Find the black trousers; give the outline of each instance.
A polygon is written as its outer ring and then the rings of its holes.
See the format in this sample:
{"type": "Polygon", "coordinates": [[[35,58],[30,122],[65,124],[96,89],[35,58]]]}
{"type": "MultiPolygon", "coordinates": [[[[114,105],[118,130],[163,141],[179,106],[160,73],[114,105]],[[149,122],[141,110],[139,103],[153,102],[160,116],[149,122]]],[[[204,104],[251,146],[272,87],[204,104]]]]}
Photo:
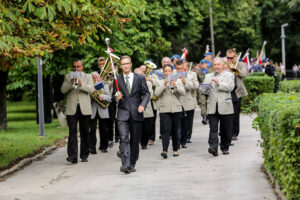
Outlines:
{"type": "Polygon", "coordinates": [[[239,98],[238,101],[233,102],[234,113],[233,118],[233,129],[232,136],[238,136],[240,131],[240,118],[241,102],[241,98],[239,98]]]}
{"type": "Polygon", "coordinates": [[[186,145],[187,137],[188,127],[189,129],[188,124],[188,116],[186,115],[187,116],[183,116],[181,119],[181,124],[180,131],[178,135],[179,139],[178,137],[179,141],[179,146],[180,144],[182,145],[186,145]]]}
{"type": "Polygon", "coordinates": [[[170,138],[170,134],[172,137],[172,141],[173,151],[177,151],[179,146],[178,143],[178,127],[181,121],[182,116],[182,112],[178,112],[176,113],[160,113],[160,122],[162,130],[161,131],[162,137],[163,151],[168,151],[168,149],[170,138]]]}
{"type": "Polygon", "coordinates": [[[188,124],[187,135],[187,139],[191,139],[192,135],[193,127],[194,111],[195,110],[189,110],[191,111],[186,111],[188,120],[188,124]]]}
{"type": "Polygon", "coordinates": [[[144,121],[142,123],[141,142],[141,146],[147,146],[150,138],[153,133],[152,134],[153,129],[152,124],[153,126],[153,121],[156,119],[153,117],[149,117],[151,118],[144,118],[144,121]]]}
{"type": "Polygon", "coordinates": [[[135,166],[136,163],[139,157],[139,145],[141,134],[141,126],[142,122],[140,121],[134,121],[130,115],[129,120],[125,121],[118,121],[118,126],[120,137],[120,148],[122,164],[123,166],[128,167],[135,166]],[[130,135],[130,140],[129,138],[130,135]]]}
{"type": "Polygon", "coordinates": [[[96,148],[97,140],[96,133],[97,125],[97,121],[99,121],[99,131],[100,145],[99,149],[102,150],[106,150],[108,147],[108,134],[109,118],[105,119],[101,119],[99,115],[98,114],[98,110],[94,119],[91,119],[91,125],[89,135],[89,148],[93,149],[96,148]]]}
{"type": "MultiPolygon", "coordinates": [[[[155,110],[153,109],[154,116],[154,120],[153,120],[151,128],[151,132],[150,139],[154,141],[155,141],[156,135],[156,124],[157,114],[157,110],[155,110]]],[[[153,107],[153,102],[151,99],[152,109],[153,107]]]]}
{"type": "Polygon", "coordinates": [[[78,150],[77,129],[77,125],[79,121],[80,139],[80,158],[83,159],[88,158],[89,154],[89,145],[88,141],[89,131],[90,121],[91,115],[83,115],[81,112],[80,107],[78,104],[75,115],[67,115],[67,120],[69,128],[68,146],[67,149],[68,156],[72,158],[77,159],[78,155],[78,150]]]}
{"type": "Polygon", "coordinates": [[[220,121],[220,128],[221,142],[220,147],[222,151],[227,150],[229,150],[229,146],[231,142],[232,132],[232,127],[233,123],[232,122],[233,118],[233,114],[225,115],[220,115],[217,110],[215,114],[209,114],[208,116],[210,129],[209,136],[209,141],[208,139],[209,146],[217,150],[218,150],[218,146],[219,140],[218,135],[219,123],[220,121]]]}
{"type": "Polygon", "coordinates": [[[109,141],[113,141],[114,136],[115,134],[115,138],[119,138],[119,134],[117,126],[117,120],[115,119],[116,113],[116,102],[112,101],[109,106],[108,108],[109,110],[109,116],[110,116],[108,124],[108,139],[109,141]]]}

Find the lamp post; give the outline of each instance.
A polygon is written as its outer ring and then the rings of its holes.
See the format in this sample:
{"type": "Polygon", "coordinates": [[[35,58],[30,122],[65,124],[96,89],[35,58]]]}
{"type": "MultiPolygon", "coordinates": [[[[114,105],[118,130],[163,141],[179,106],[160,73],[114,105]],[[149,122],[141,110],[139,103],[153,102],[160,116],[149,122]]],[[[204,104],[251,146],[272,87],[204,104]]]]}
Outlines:
{"type": "Polygon", "coordinates": [[[44,136],[45,129],[44,128],[44,107],[43,92],[43,88],[42,71],[42,59],[40,56],[37,58],[38,72],[38,106],[39,120],[40,132],[40,136],[44,136]]]}
{"type": "Polygon", "coordinates": [[[288,26],[288,23],[284,23],[286,24],[282,24],[281,27],[281,31],[282,47],[282,62],[286,70],[286,64],[285,49],[285,35],[284,28],[288,26]]]}
{"type": "Polygon", "coordinates": [[[212,6],[212,2],[213,1],[209,0],[210,14],[210,31],[211,39],[211,43],[213,58],[215,57],[215,52],[214,37],[214,30],[213,23],[213,19],[212,12],[213,14],[212,6]]]}

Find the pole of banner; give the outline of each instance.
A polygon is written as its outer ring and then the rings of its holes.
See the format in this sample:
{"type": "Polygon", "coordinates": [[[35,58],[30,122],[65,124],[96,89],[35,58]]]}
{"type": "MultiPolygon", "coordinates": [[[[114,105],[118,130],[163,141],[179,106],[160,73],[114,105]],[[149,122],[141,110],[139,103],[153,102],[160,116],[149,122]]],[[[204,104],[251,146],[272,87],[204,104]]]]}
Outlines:
{"type": "Polygon", "coordinates": [[[113,61],[111,53],[112,53],[111,50],[111,48],[109,46],[110,40],[109,38],[105,38],[105,42],[107,45],[107,49],[106,53],[108,53],[110,58],[111,63],[113,72],[116,85],[117,89],[118,93],[119,91],[119,87],[116,74],[113,61]]]}
{"type": "Polygon", "coordinates": [[[209,1],[210,10],[209,8],[210,12],[210,31],[211,39],[211,43],[213,58],[215,58],[215,47],[214,36],[214,32],[213,19],[212,12],[213,14],[212,5],[212,1],[210,0],[209,1]]]}
{"type": "Polygon", "coordinates": [[[284,23],[286,24],[281,25],[281,31],[282,47],[282,62],[285,68],[286,68],[286,64],[285,49],[285,33],[284,29],[287,25],[288,27],[288,23],[284,23]]]}
{"type": "Polygon", "coordinates": [[[44,106],[43,91],[42,68],[42,58],[39,56],[38,58],[37,56],[38,73],[38,104],[39,122],[40,132],[40,136],[44,136],[45,131],[44,126],[44,106]]]}

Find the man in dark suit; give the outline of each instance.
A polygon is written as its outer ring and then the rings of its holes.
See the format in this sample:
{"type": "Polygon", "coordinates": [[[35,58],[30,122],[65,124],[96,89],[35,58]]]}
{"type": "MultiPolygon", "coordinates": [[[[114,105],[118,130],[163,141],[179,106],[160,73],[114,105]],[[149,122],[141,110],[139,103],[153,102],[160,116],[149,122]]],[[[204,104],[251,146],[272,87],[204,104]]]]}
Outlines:
{"type": "Polygon", "coordinates": [[[150,98],[150,94],[146,82],[145,77],[131,72],[132,64],[130,56],[123,56],[120,60],[120,66],[122,70],[122,74],[118,76],[117,81],[118,79],[119,87],[120,91],[118,91],[115,83],[114,82],[113,93],[111,94],[115,95],[116,99],[118,103],[118,110],[117,115],[118,127],[120,138],[120,150],[121,154],[122,164],[120,171],[127,174],[136,171],[135,166],[139,156],[139,146],[141,131],[141,122],[144,120],[143,113],[148,103],[150,98]],[[130,135],[130,141],[129,138],[129,133],[130,135]]]}

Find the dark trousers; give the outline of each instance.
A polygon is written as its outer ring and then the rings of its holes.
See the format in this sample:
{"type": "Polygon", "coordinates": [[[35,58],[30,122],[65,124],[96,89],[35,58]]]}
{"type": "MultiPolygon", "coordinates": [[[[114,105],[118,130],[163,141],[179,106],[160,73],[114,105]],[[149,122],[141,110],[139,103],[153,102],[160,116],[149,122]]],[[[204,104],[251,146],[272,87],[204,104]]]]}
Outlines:
{"type": "Polygon", "coordinates": [[[109,116],[110,116],[108,124],[108,139],[109,141],[113,141],[114,135],[115,132],[115,138],[119,138],[119,134],[117,126],[117,120],[115,119],[116,113],[116,104],[113,100],[113,102],[111,102],[108,108],[109,110],[109,116]]]}
{"type": "Polygon", "coordinates": [[[97,125],[97,121],[99,121],[99,131],[100,145],[99,149],[102,150],[106,150],[108,147],[108,133],[109,119],[101,119],[97,112],[96,115],[94,119],[91,119],[91,124],[89,136],[89,148],[93,149],[96,148],[97,140],[96,133],[97,125]]]}
{"type": "Polygon", "coordinates": [[[178,127],[180,123],[182,115],[182,112],[177,112],[179,113],[160,113],[160,122],[162,130],[161,131],[162,137],[163,151],[168,151],[168,149],[170,138],[170,134],[172,137],[173,152],[178,150],[178,127]]]}
{"type": "MultiPolygon", "coordinates": [[[[156,135],[156,124],[157,114],[157,110],[155,110],[153,109],[154,117],[151,127],[152,128],[150,138],[151,140],[155,141],[156,135]]],[[[152,107],[153,107],[153,103],[151,99],[152,107]]]]}
{"type": "Polygon", "coordinates": [[[229,150],[229,146],[231,142],[232,131],[232,127],[233,123],[232,122],[233,118],[233,114],[225,115],[220,115],[217,110],[215,114],[209,114],[208,116],[210,129],[209,136],[209,141],[208,139],[209,146],[217,150],[218,150],[218,146],[219,140],[218,136],[219,120],[220,122],[220,129],[221,142],[220,147],[222,151],[227,150],[229,150]]]}
{"type": "Polygon", "coordinates": [[[75,115],[67,115],[67,120],[69,128],[68,146],[67,149],[68,156],[72,158],[77,159],[78,155],[78,150],[77,129],[77,125],[79,121],[80,139],[80,158],[83,159],[88,158],[89,154],[89,143],[88,145],[89,128],[91,115],[83,115],[81,112],[80,107],[78,104],[77,109],[75,115]]]}
{"type": "Polygon", "coordinates": [[[129,120],[125,121],[118,121],[118,126],[120,137],[120,148],[122,164],[123,166],[128,167],[135,166],[139,156],[139,145],[141,134],[141,121],[134,121],[130,115],[129,120]],[[129,138],[130,135],[130,140],[129,138]]]}
{"type": "Polygon", "coordinates": [[[152,134],[153,129],[152,124],[153,126],[153,121],[156,119],[153,117],[149,117],[151,118],[144,118],[144,121],[142,123],[141,142],[141,146],[147,146],[150,138],[153,133],[152,134]]]}
{"type": "Polygon", "coordinates": [[[193,128],[194,111],[195,110],[189,110],[191,111],[185,111],[187,112],[188,124],[187,135],[187,139],[191,139],[193,128]]]}
{"type": "Polygon", "coordinates": [[[241,102],[241,98],[239,98],[238,101],[233,102],[234,113],[233,118],[233,127],[232,136],[238,136],[240,131],[240,118],[241,102]]]}
{"type": "Polygon", "coordinates": [[[179,139],[178,137],[179,141],[179,146],[180,144],[182,145],[186,145],[187,138],[188,126],[188,116],[186,115],[187,116],[183,116],[181,119],[181,127],[178,135],[179,139]]]}

